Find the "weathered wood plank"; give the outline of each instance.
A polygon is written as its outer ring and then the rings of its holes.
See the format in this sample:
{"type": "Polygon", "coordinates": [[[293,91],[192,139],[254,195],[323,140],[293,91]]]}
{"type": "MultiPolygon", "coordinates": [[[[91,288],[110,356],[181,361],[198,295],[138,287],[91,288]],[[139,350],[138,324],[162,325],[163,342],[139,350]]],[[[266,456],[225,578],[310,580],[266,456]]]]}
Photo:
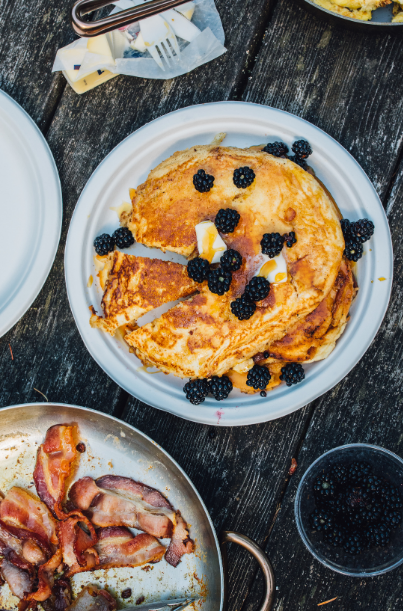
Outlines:
{"type": "Polygon", "coordinates": [[[297,3],[286,0],[278,0],[272,19],[269,24],[250,79],[243,96],[246,101],[261,103],[283,109],[304,118],[325,130],[349,150],[368,174],[381,197],[385,195],[402,143],[403,101],[403,84],[400,75],[400,67],[403,57],[403,41],[401,36],[365,34],[334,28],[303,10],[297,3]]]}
{"type": "Polygon", "coordinates": [[[68,19],[71,3],[67,0],[58,1],[52,0],[39,0],[35,2],[27,2],[23,0],[0,0],[0,88],[16,100],[30,115],[42,130],[46,129],[65,86],[65,78],[59,73],[52,74],[51,70],[57,49],[71,42],[74,38],[68,19]]]}
{"type": "MultiPolygon", "coordinates": [[[[130,399],[122,418],[151,437],[174,457],[192,480],[207,506],[217,531],[234,530],[247,535],[263,546],[268,530],[268,526],[273,518],[293,455],[297,448],[311,409],[307,407],[284,418],[264,424],[245,427],[210,427],[182,420],[172,415],[151,408],[134,399],[130,399]]],[[[245,598],[257,564],[246,552],[231,546],[229,557],[229,609],[240,609],[245,598]]]]}
{"type": "MultiPolygon", "coordinates": [[[[337,602],[325,608],[347,611],[354,609],[394,610],[400,608],[402,603],[403,567],[381,577],[364,580],[344,577],[325,568],[310,555],[299,537],[295,524],[293,503],[300,478],[312,462],[327,450],[348,443],[362,442],[378,445],[403,455],[402,407],[403,328],[402,300],[403,292],[403,247],[401,241],[401,229],[403,225],[403,164],[401,163],[397,178],[387,204],[387,208],[395,255],[394,281],[391,302],[382,326],[376,338],[361,361],[339,385],[320,399],[307,432],[306,437],[297,458],[299,465],[297,473],[288,486],[278,517],[267,545],[267,551],[273,563],[279,588],[274,609],[278,611],[292,610],[299,611],[316,608],[316,604],[338,596],[337,602]]],[[[262,593],[262,582],[259,575],[243,611],[251,611],[256,608],[262,593]]]]}

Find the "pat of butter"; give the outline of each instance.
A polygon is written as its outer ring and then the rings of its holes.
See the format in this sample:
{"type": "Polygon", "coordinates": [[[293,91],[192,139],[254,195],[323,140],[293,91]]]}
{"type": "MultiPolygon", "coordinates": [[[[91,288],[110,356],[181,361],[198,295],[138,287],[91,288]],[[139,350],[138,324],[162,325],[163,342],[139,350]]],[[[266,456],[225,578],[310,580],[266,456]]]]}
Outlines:
{"type": "Polygon", "coordinates": [[[197,244],[200,257],[207,259],[211,263],[219,263],[222,255],[227,250],[227,246],[219,234],[216,227],[212,221],[205,221],[200,223],[195,227],[197,239],[197,244]]]}
{"type": "Polygon", "coordinates": [[[104,55],[113,60],[113,58],[111,50],[106,34],[104,34],[92,38],[88,38],[87,47],[88,52],[100,55],[104,55]]]}
{"type": "Polygon", "coordinates": [[[265,256],[265,260],[259,268],[255,275],[256,276],[262,276],[266,278],[271,284],[279,284],[287,281],[287,264],[281,252],[279,255],[271,259],[267,256],[265,256]]]}
{"type": "Polygon", "coordinates": [[[246,373],[254,366],[254,362],[252,358],[251,358],[236,364],[233,368],[233,370],[239,373],[246,373]]]}
{"type": "Polygon", "coordinates": [[[180,13],[184,16],[189,20],[191,20],[193,16],[195,8],[195,3],[193,2],[187,2],[179,6],[175,7],[175,10],[180,13]]]}
{"type": "Polygon", "coordinates": [[[63,73],[73,90],[78,94],[82,94],[111,79],[119,75],[106,70],[100,70],[87,75],[79,80],[75,81],[72,80],[69,73],[73,71],[69,71],[64,70],[63,73]]]}

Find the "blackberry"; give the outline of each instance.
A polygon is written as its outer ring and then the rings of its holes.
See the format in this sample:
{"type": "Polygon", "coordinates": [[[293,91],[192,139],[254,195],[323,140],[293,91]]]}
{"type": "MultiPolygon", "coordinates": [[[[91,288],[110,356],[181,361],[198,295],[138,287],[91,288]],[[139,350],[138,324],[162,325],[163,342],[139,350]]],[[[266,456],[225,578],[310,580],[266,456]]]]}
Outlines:
{"type": "Polygon", "coordinates": [[[305,160],[306,159],[300,158],[295,155],[296,156],[289,156],[288,159],[300,166],[302,169],[307,170],[308,166],[305,160]]]}
{"type": "Polygon", "coordinates": [[[236,187],[241,188],[246,188],[252,184],[255,178],[255,172],[250,168],[245,166],[241,168],[234,170],[233,177],[233,181],[236,187]]]}
{"type": "Polygon", "coordinates": [[[263,390],[263,391],[260,392],[260,396],[263,397],[267,397],[267,392],[263,390]]]}
{"type": "Polygon", "coordinates": [[[290,232],[288,233],[283,235],[283,237],[285,241],[287,247],[290,248],[297,242],[295,235],[295,232],[290,232]]]}
{"type": "Polygon", "coordinates": [[[265,390],[271,378],[271,375],[267,367],[255,364],[248,372],[247,377],[246,385],[253,387],[256,390],[265,390]]]}
{"type": "Polygon", "coordinates": [[[324,501],[330,500],[334,498],[336,494],[336,484],[329,472],[321,475],[316,478],[313,485],[313,489],[315,497],[319,500],[324,501]]]}
{"type": "Polygon", "coordinates": [[[276,142],[272,143],[268,143],[262,150],[262,151],[277,157],[282,157],[286,155],[289,151],[288,147],[285,143],[276,141],[276,142]]]}
{"type": "Polygon", "coordinates": [[[373,524],[379,521],[381,517],[383,510],[382,505],[377,502],[373,502],[362,511],[362,516],[365,521],[369,524],[373,524]]]}
{"type": "Polygon", "coordinates": [[[225,234],[232,233],[235,229],[238,224],[240,219],[240,214],[234,209],[229,208],[225,209],[220,209],[215,218],[215,224],[218,230],[225,234]]]}
{"type": "Polygon", "coordinates": [[[196,257],[188,262],[187,267],[188,276],[196,282],[200,283],[207,279],[208,275],[210,271],[210,266],[209,262],[205,259],[200,257],[196,257]]]}
{"type": "Polygon", "coordinates": [[[352,234],[353,236],[352,223],[347,219],[342,219],[340,222],[341,227],[345,241],[346,241],[351,238],[352,234]]]}
{"type": "Polygon", "coordinates": [[[371,497],[375,497],[381,496],[382,491],[386,489],[381,479],[376,476],[372,474],[370,474],[365,478],[364,485],[371,497]]]}
{"type": "Polygon", "coordinates": [[[364,218],[352,223],[352,231],[357,240],[361,243],[363,243],[370,239],[374,232],[375,228],[373,222],[366,218],[364,218]]]}
{"type": "Polygon", "coordinates": [[[280,369],[282,373],[280,376],[280,380],[284,380],[288,386],[298,383],[305,379],[305,375],[304,370],[301,364],[297,363],[288,363],[280,369]]]}
{"type": "Polygon", "coordinates": [[[379,546],[383,547],[387,545],[390,541],[391,533],[390,529],[384,524],[382,524],[375,526],[370,526],[364,531],[364,535],[367,540],[370,547],[375,546],[379,546]]]}
{"type": "Polygon", "coordinates": [[[345,493],[345,501],[348,513],[352,514],[355,511],[366,508],[371,502],[371,498],[368,492],[362,487],[349,486],[345,493]]]}
{"type": "Polygon", "coordinates": [[[337,518],[346,514],[348,510],[347,508],[345,494],[340,493],[336,495],[336,497],[325,501],[327,511],[337,518]]]}
{"type": "Polygon", "coordinates": [[[351,261],[357,262],[361,258],[363,254],[363,247],[361,243],[357,241],[355,237],[349,237],[345,243],[345,247],[344,254],[347,259],[351,261]]]}
{"type": "Polygon", "coordinates": [[[126,227],[120,227],[112,234],[112,238],[118,248],[122,249],[129,248],[135,241],[133,236],[130,230],[126,227]]]}
{"type": "Polygon", "coordinates": [[[254,276],[250,281],[245,288],[245,297],[251,301],[257,302],[262,300],[266,298],[270,291],[270,284],[266,278],[258,276],[254,276]]]}
{"type": "Polygon", "coordinates": [[[346,538],[343,545],[345,551],[352,555],[358,555],[363,551],[364,547],[364,542],[362,537],[358,531],[353,531],[353,533],[349,534],[346,538]]]}
{"type": "Polygon", "coordinates": [[[194,379],[196,380],[191,380],[184,385],[183,390],[185,393],[187,398],[192,404],[197,405],[204,402],[205,398],[208,394],[209,390],[209,386],[206,379],[194,379]]]}
{"type": "Polygon", "coordinates": [[[308,141],[301,139],[302,140],[295,141],[292,146],[292,150],[299,159],[305,159],[309,157],[312,153],[313,152],[311,147],[308,141]]]}
{"type": "Polygon", "coordinates": [[[268,255],[270,259],[278,256],[281,252],[284,242],[284,237],[277,233],[265,233],[260,243],[262,249],[262,253],[268,255]]]}
{"type": "Polygon", "coordinates": [[[400,512],[398,511],[390,510],[386,509],[383,514],[381,520],[381,522],[385,524],[392,529],[395,528],[400,524],[402,520],[402,516],[400,512]]]}
{"type": "Polygon", "coordinates": [[[333,478],[337,483],[338,485],[343,486],[347,484],[348,480],[348,471],[346,467],[342,464],[338,463],[338,464],[333,465],[330,472],[333,478]]]}
{"type": "Polygon", "coordinates": [[[368,463],[362,462],[354,462],[349,465],[348,471],[348,475],[349,481],[353,484],[360,484],[364,482],[367,476],[369,476],[371,472],[371,467],[368,463]]]}
{"type": "Polygon", "coordinates": [[[206,174],[205,170],[201,169],[193,176],[193,183],[197,191],[202,193],[209,192],[213,186],[214,182],[214,176],[206,174]]]}
{"type": "Polygon", "coordinates": [[[223,377],[214,376],[210,379],[209,384],[209,389],[210,393],[214,395],[215,399],[218,401],[225,399],[228,397],[233,388],[233,385],[229,377],[224,375],[223,377]]]}
{"type": "Polygon", "coordinates": [[[221,296],[229,290],[232,280],[232,275],[230,271],[220,268],[218,268],[209,272],[207,280],[209,289],[212,293],[217,294],[221,296]]]}
{"type": "Polygon", "coordinates": [[[325,532],[324,535],[324,541],[331,546],[335,547],[342,546],[347,536],[347,532],[343,527],[331,525],[325,532]]]}
{"type": "Polygon", "coordinates": [[[237,251],[232,249],[228,249],[222,256],[220,260],[220,264],[222,268],[227,269],[230,271],[235,271],[239,270],[242,264],[242,258],[241,254],[237,251]]]}
{"type": "Polygon", "coordinates": [[[394,486],[389,486],[385,491],[382,496],[382,498],[386,508],[389,510],[397,510],[402,508],[403,506],[402,500],[399,494],[398,489],[394,486]]]}
{"type": "Polygon", "coordinates": [[[318,531],[318,532],[330,529],[333,525],[333,520],[331,516],[325,510],[321,509],[315,509],[312,514],[310,514],[309,518],[309,522],[312,529],[318,531]]]}
{"type": "Polygon", "coordinates": [[[108,234],[104,233],[96,238],[93,243],[96,252],[99,256],[103,256],[114,250],[114,246],[115,244],[113,238],[108,234]]]}
{"type": "Polygon", "coordinates": [[[247,320],[252,317],[256,310],[256,303],[249,301],[244,295],[240,298],[238,298],[234,301],[230,305],[232,313],[240,320],[247,320]]]}

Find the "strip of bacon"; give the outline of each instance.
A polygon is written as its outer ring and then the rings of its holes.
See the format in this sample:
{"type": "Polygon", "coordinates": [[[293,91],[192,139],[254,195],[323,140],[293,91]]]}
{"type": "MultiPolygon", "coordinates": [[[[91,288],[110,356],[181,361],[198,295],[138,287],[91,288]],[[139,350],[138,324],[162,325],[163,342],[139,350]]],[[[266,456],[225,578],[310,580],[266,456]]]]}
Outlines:
{"type": "Polygon", "coordinates": [[[0,571],[3,578],[8,584],[12,593],[19,598],[23,599],[25,595],[30,593],[32,591],[33,583],[32,577],[29,572],[17,566],[4,557],[0,562],[0,571]]]}
{"type": "Polygon", "coordinates": [[[15,537],[22,539],[31,539],[36,540],[39,545],[46,549],[51,556],[51,551],[50,544],[56,545],[58,541],[56,533],[56,523],[46,506],[42,503],[33,495],[27,491],[17,487],[13,487],[7,493],[0,505],[0,520],[9,531],[13,533],[15,537]]]}
{"type": "Polygon", "coordinates": [[[69,577],[80,572],[92,570],[98,566],[98,555],[93,546],[97,542],[97,537],[93,525],[83,516],[79,514],[71,517],[58,524],[58,531],[62,554],[64,563],[69,567],[64,576],[69,577]],[[90,534],[88,534],[80,527],[80,523],[84,522],[90,534]]]}
{"type": "Polygon", "coordinates": [[[193,552],[194,546],[193,542],[189,537],[188,526],[178,511],[176,513],[166,498],[157,490],[128,478],[118,476],[108,475],[99,478],[95,481],[88,477],[79,480],[70,488],[69,497],[73,504],[85,513],[96,526],[104,527],[113,526],[123,526],[137,528],[151,535],[161,538],[171,538],[171,542],[165,559],[174,566],[178,564],[182,555],[193,552]]]}
{"type": "Polygon", "coordinates": [[[176,523],[171,541],[165,558],[168,563],[175,567],[177,566],[184,554],[188,554],[194,552],[194,543],[189,536],[189,530],[187,524],[178,510],[176,514],[176,523]]]}
{"type": "Polygon", "coordinates": [[[65,486],[67,478],[70,476],[72,465],[77,455],[74,439],[76,426],[74,425],[56,425],[48,429],[44,443],[39,447],[37,455],[37,460],[34,472],[34,480],[37,492],[40,498],[48,507],[56,518],[63,520],[66,517],[61,504],[65,494],[65,486]]]}
{"type": "Polygon", "coordinates": [[[135,536],[125,527],[110,527],[98,529],[97,533],[98,537],[98,542],[95,547],[98,553],[99,557],[100,568],[125,567],[125,566],[136,567],[151,562],[155,563],[160,561],[164,555],[166,550],[155,537],[145,533],[135,536]]]}
{"type": "Polygon", "coordinates": [[[95,525],[100,527],[117,526],[124,526],[137,528],[159,538],[168,538],[172,535],[175,512],[165,497],[156,490],[125,477],[107,475],[95,481],[88,477],[84,478],[73,485],[70,491],[69,496],[75,506],[84,511],[95,525]]]}
{"type": "Polygon", "coordinates": [[[68,609],[68,611],[113,611],[117,608],[116,600],[105,590],[99,589],[91,585],[89,585],[82,590],[76,599],[68,609]]]}

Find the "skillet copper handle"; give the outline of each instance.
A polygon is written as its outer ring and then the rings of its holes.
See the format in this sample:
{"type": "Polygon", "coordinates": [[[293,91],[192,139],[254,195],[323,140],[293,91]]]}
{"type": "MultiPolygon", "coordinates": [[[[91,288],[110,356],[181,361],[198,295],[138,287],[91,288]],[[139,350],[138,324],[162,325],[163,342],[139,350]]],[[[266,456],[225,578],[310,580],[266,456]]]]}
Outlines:
{"type": "Polygon", "coordinates": [[[270,611],[273,603],[275,591],[275,576],[270,562],[266,555],[261,548],[248,537],[239,533],[228,531],[223,531],[220,536],[220,542],[224,571],[224,611],[226,611],[227,605],[227,554],[225,544],[231,542],[238,544],[250,552],[258,562],[263,572],[266,589],[264,599],[259,611],[270,611]]]}
{"type": "Polygon", "coordinates": [[[71,11],[71,24],[75,32],[82,37],[92,37],[109,32],[123,26],[157,14],[182,4],[187,0],[152,0],[143,4],[140,6],[134,7],[92,22],[83,20],[84,15],[111,4],[111,0],[79,0],[74,5],[71,11]]]}

